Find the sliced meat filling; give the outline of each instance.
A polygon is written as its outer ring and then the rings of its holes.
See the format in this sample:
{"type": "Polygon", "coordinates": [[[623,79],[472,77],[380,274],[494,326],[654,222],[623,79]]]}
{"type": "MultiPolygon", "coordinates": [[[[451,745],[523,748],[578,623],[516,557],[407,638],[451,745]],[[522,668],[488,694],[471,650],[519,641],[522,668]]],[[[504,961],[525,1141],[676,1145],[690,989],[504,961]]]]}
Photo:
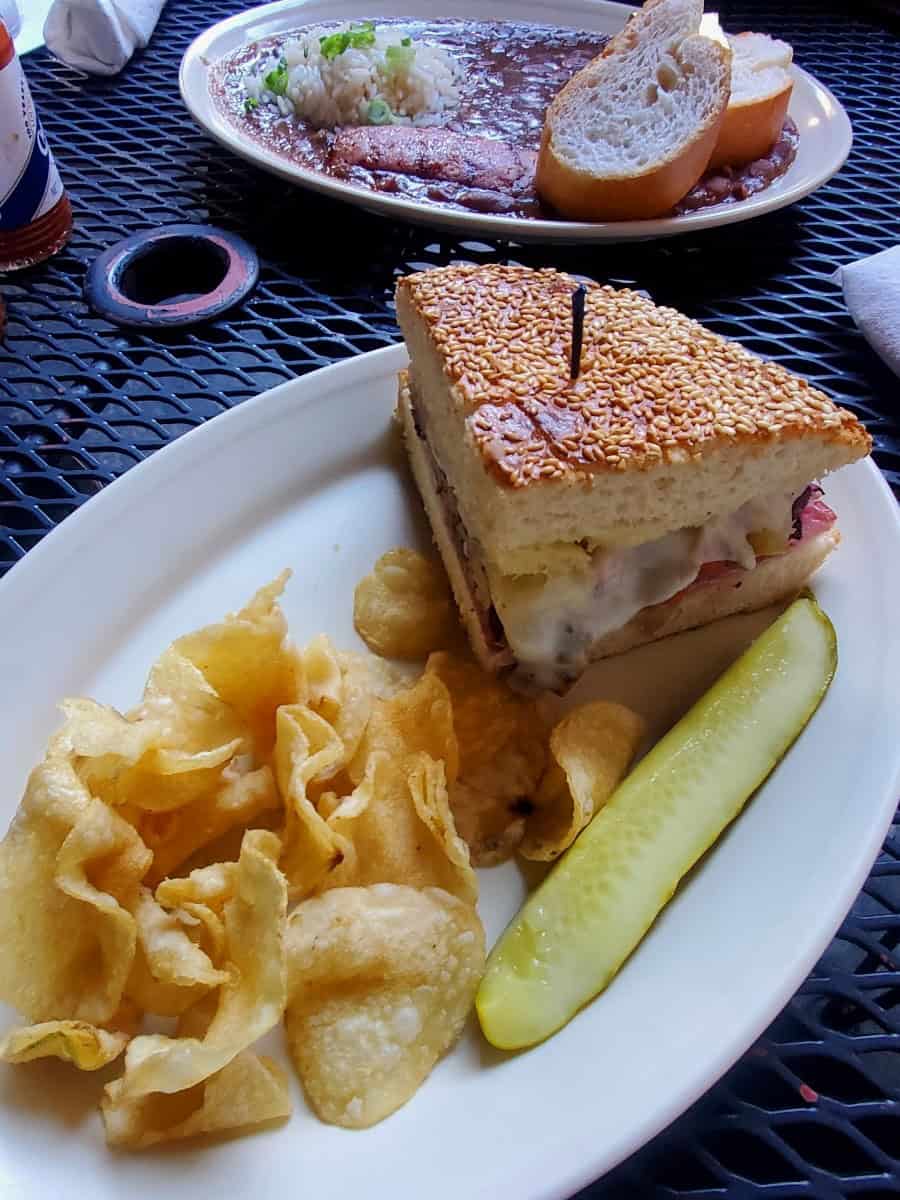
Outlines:
{"type": "Polygon", "coordinates": [[[744,504],[737,511],[712,519],[702,526],[684,528],[636,546],[595,550],[584,569],[514,577],[502,573],[489,561],[487,567],[491,598],[520,669],[540,686],[554,687],[559,677],[575,677],[586,667],[594,643],[626,626],[637,614],[675,600],[691,588],[754,569],[758,561],[789,552],[792,546],[828,527],[835,519],[829,508],[810,490],[805,502],[792,504],[791,495],[761,497],[744,504]]]}
{"type": "Polygon", "coordinates": [[[419,411],[413,409],[416,430],[426,449],[442,511],[466,585],[469,603],[478,614],[484,639],[495,659],[495,669],[515,666],[525,676],[548,688],[558,686],[561,678],[574,677],[582,671],[594,641],[622,627],[644,609],[673,602],[688,590],[752,569],[758,561],[788,552],[802,541],[820,534],[835,524],[835,513],[821,500],[822,490],[813,483],[791,502],[790,495],[751,501],[740,509],[701,528],[682,529],[643,545],[607,552],[596,550],[587,571],[515,577],[500,575],[473,544],[460,517],[453,489],[431,450],[419,411]]]}

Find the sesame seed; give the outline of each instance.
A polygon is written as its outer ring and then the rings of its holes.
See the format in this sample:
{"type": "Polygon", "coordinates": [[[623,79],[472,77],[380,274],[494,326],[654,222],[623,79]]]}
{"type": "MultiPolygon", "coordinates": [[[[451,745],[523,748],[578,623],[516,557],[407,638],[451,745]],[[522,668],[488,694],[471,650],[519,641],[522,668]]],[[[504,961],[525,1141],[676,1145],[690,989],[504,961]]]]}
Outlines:
{"type": "Polygon", "coordinates": [[[820,437],[868,448],[868,436],[858,420],[804,380],[776,363],[768,362],[670,308],[658,306],[632,291],[588,285],[581,370],[577,382],[570,379],[571,295],[578,282],[555,270],[490,265],[445,267],[409,276],[398,282],[427,323],[432,342],[441,355],[475,443],[488,466],[508,485],[519,488],[536,479],[569,478],[602,470],[635,470],[701,456],[726,444],[782,441],[815,430],[820,437]]]}

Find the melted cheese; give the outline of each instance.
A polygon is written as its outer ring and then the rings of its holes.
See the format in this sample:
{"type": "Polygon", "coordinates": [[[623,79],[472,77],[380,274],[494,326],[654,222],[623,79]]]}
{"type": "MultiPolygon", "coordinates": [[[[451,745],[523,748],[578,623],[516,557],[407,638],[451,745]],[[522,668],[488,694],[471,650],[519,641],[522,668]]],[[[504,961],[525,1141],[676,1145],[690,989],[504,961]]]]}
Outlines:
{"type": "Polygon", "coordinates": [[[787,539],[791,526],[791,494],[752,500],[730,515],[713,519],[703,526],[678,530],[653,541],[626,548],[594,551],[584,569],[546,575],[506,576],[487,564],[491,595],[510,646],[520,666],[544,686],[555,686],[560,678],[578,674],[587,663],[591,646],[601,637],[623,626],[645,607],[664,602],[694,582],[703,564],[726,561],[750,571],[756,564],[756,556],[747,535],[766,528],[787,539]]]}

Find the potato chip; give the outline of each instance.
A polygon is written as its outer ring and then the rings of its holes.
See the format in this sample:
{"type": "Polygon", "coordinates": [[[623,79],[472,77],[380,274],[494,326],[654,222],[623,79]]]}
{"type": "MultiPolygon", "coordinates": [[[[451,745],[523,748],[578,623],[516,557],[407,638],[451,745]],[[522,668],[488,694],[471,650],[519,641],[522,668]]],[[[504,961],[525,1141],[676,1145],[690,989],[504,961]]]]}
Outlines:
{"type": "Polygon", "coordinates": [[[277,736],[275,748],[275,762],[278,781],[287,811],[284,845],[281,866],[289,882],[292,895],[306,895],[318,888],[331,870],[353,855],[352,845],[321,817],[308,793],[311,783],[330,779],[344,762],[344,745],[329,723],[304,705],[282,706],[277,715],[277,736]]]}
{"type": "Polygon", "coordinates": [[[188,876],[163,880],[157,887],[155,898],[160,905],[174,911],[189,937],[199,945],[213,962],[218,962],[224,952],[225,934],[223,915],[224,904],[235,892],[237,862],[221,862],[191,871],[188,876]]]}
{"type": "Polygon", "coordinates": [[[341,674],[340,707],[336,714],[328,717],[344,746],[345,761],[349,762],[358,748],[370,718],[376,693],[375,682],[368,661],[359,656],[341,653],[339,659],[341,674]]]}
{"type": "MultiPolygon", "coordinates": [[[[370,718],[376,691],[369,665],[371,658],[337,652],[326,635],[320,635],[307,645],[299,655],[301,673],[300,698],[304,705],[331,725],[343,748],[341,762],[333,764],[328,780],[338,776],[356,752],[370,718]]],[[[323,789],[323,780],[311,779],[306,793],[315,804],[323,789]]],[[[337,781],[342,790],[349,791],[352,785],[345,777],[337,781]]]]}
{"type": "Polygon", "coordinates": [[[505,683],[486,673],[474,662],[446,653],[435,653],[429,658],[425,674],[441,678],[451,697],[454,730],[459,749],[459,773],[450,786],[450,802],[460,834],[468,843],[475,866],[489,866],[511,856],[525,832],[525,820],[547,762],[547,732],[535,700],[512,693],[505,683]]]}
{"type": "Polygon", "coordinates": [[[430,652],[453,644],[459,637],[454,605],[445,573],[439,564],[408,548],[396,548],[381,556],[370,573],[357,584],[354,597],[354,627],[372,653],[386,658],[424,659],[430,652]]]}
{"type": "Polygon", "coordinates": [[[21,806],[0,848],[0,996],[33,1021],[71,1018],[104,1025],[118,1010],[134,954],[136,925],[126,905],[134,896],[152,857],[132,827],[99,801],[93,800],[66,758],[47,759],[32,772],[21,806]]]}
{"type": "Polygon", "coordinates": [[[351,1128],[365,1128],[391,1114],[412,1096],[440,1058],[460,1037],[484,968],[484,933],[474,908],[439,890],[380,884],[372,887],[338,889],[300,903],[288,923],[289,1000],[285,1020],[291,1054],[312,1107],[323,1120],[351,1128]]]}
{"type": "Polygon", "coordinates": [[[354,783],[358,783],[366,773],[369,758],[376,753],[384,753],[397,762],[407,755],[422,752],[445,764],[445,775],[449,784],[457,778],[459,757],[454,727],[454,716],[449,693],[436,673],[426,673],[411,687],[399,691],[389,699],[376,702],[359,749],[348,767],[348,772],[354,783]]]}
{"type": "Polygon", "coordinates": [[[179,1015],[176,1025],[176,1038],[193,1038],[201,1040],[205,1037],[216,1014],[219,999],[217,993],[209,992],[188,1009],[179,1015]]]}
{"type": "Polygon", "coordinates": [[[130,816],[143,839],[153,852],[153,864],[146,881],[153,886],[174,871],[200,850],[231,830],[245,827],[263,813],[281,806],[282,801],[271,769],[267,765],[250,770],[247,762],[235,757],[221,773],[219,787],[194,802],[171,812],[136,812],[130,816]]]}
{"type": "Polygon", "coordinates": [[[167,909],[196,904],[202,905],[220,913],[225,903],[235,893],[237,862],[218,862],[205,867],[192,870],[188,876],[165,879],[158,884],[155,895],[157,902],[167,909]]]}
{"type": "Polygon", "coordinates": [[[282,1067],[270,1058],[243,1051],[212,1076],[188,1090],[172,1094],[155,1093],[113,1103],[106,1097],[101,1104],[108,1144],[134,1150],[144,1149],[161,1143],[203,1135],[234,1132],[284,1119],[292,1115],[287,1076],[282,1067]]]}
{"type": "Polygon", "coordinates": [[[0,1042],[0,1060],[13,1064],[25,1063],[39,1058],[54,1057],[73,1064],[81,1070],[93,1071],[105,1066],[119,1056],[125,1048],[129,1039],[125,1033],[113,1032],[80,1021],[50,1021],[12,1030],[0,1042]]]}
{"type": "Polygon", "coordinates": [[[497,797],[478,790],[458,780],[450,792],[449,801],[457,832],[469,848],[471,863],[480,868],[497,865],[506,861],[515,854],[525,834],[527,814],[532,802],[518,799],[510,803],[499,801],[497,797]]]}
{"type": "Polygon", "coordinates": [[[407,781],[416,814],[431,833],[446,858],[451,875],[445,884],[434,884],[464,900],[469,900],[474,904],[478,897],[477,880],[471,865],[469,847],[458,834],[449,802],[444,763],[433,759],[421,752],[407,760],[407,781]]]}
{"type": "Polygon", "coordinates": [[[534,813],[528,818],[525,837],[519,850],[525,858],[544,861],[555,859],[571,844],[597,811],[604,805],[628,769],[645,732],[645,723],[639,715],[621,705],[596,700],[572,710],[562,718],[552,731],[549,743],[553,759],[537,793],[534,813]]]}
{"type": "Polygon", "coordinates": [[[438,887],[467,902],[475,903],[478,891],[476,878],[469,861],[468,849],[457,833],[449,807],[443,764],[422,752],[397,759],[378,751],[370,757],[366,776],[351,795],[341,802],[328,818],[328,827],[352,846],[352,853],[321,882],[321,888],[362,886],[379,883],[407,884],[416,887],[438,887]]]}
{"type": "Polygon", "coordinates": [[[115,709],[86,698],[67,698],[59,705],[63,715],[63,724],[50,740],[47,753],[51,757],[74,757],[102,758],[112,753],[120,763],[132,765],[151,749],[164,743],[166,729],[158,722],[151,719],[132,722],[115,709]]]}
{"type": "Polygon", "coordinates": [[[297,701],[300,670],[296,651],[287,638],[287,625],[277,601],[291,573],[286,571],[266,587],[261,588],[246,606],[237,613],[228,615],[222,622],[181,637],[172,645],[172,652],[189,660],[202,674],[217,696],[232,710],[249,736],[258,763],[268,762],[275,739],[275,714],[279,706],[297,701]]]}
{"type": "Polygon", "coordinates": [[[209,989],[198,986],[186,987],[159,981],[152,973],[143,950],[138,943],[126,985],[126,998],[138,1011],[164,1017],[177,1017],[195,1004],[209,989]]]}
{"type": "MultiPolygon", "coordinates": [[[[152,716],[124,717],[115,710],[88,700],[69,700],[63,701],[64,725],[51,743],[51,754],[62,750],[75,757],[75,768],[93,795],[114,806],[132,805],[154,811],[167,811],[194,801],[217,786],[221,776],[220,769],[242,748],[243,740],[240,735],[210,743],[189,738],[186,728],[167,714],[165,721],[152,716]]],[[[234,735],[239,731],[231,720],[227,731],[234,735]]]]}
{"type": "Polygon", "coordinates": [[[122,1033],[132,1038],[142,1026],[144,1015],[143,1011],[126,995],[113,1015],[103,1023],[103,1028],[111,1032],[122,1033]]]}
{"type": "Polygon", "coordinates": [[[350,661],[354,663],[364,679],[364,685],[375,698],[386,700],[391,699],[399,693],[414,686],[421,674],[421,666],[410,662],[390,661],[370,654],[360,655],[342,652],[342,661],[350,661]]]}
{"type": "Polygon", "coordinates": [[[286,1001],[285,928],[287,896],[286,881],[275,863],[281,849],[278,837],[267,831],[249,831],[245,836],[236,872],[235,893],[224,905],[226,944],[224,962],[230,978],[219,990],[217,1008],[203,1039],[170,1037],[155,1034],[138,1036],[131,1041],[126,1052],[124,1076],[107,1085],[103,1111],[109,1130],[120,1119],[126,1124],[135,1101],[159,1092],[168,1094],[186,1092],[218,1072],[280,1020],[286,1001]]]}
{"type": "Polygon", "coordinates": [[[154,720],[166,730],[164,745],[184,749],[188,746],[198,749],[214,747],[239,737],[243,738],[247,735],[238,715],[215,690],[199,667],[177,649],[177,643],[168,648],[151,668],[140,705],[128,713],[128,720],[154,720]]]}
{"type": "Polygon", "coordinates": [[[74,898],[81,899],[101,912],[114,912],[121,907],[130,909],[140,890],[140,883],[152,861],[150,852],[126,821],[99,801],[91,800],[63,842],[57,854],[55,879],[58,887],[74,898]]]}
{"type": "Polygon", "coordinates": [[[227,972],[216,969],[206,952],[191,939],[185,926],[185,914],[168,912],[155,900],[149,889],[142,889],[133,912],[137,925],[138,949],[127,987],[128,995],[142,1010],[163,1016],[177,1016],[196,1003],[205,992],[227,981],[227,972]]]}
{"type": "Polygon", "coordinates": [[[82,759],[76,767],[93,794],[111,806],[123,808],[129,807],[153,813],[166,813],[194,804],[209,802],[224,785],[227,766],[234,760],[243,743],[238,739],[218,747],[192,754],[183,751],[163,750],[152,751],[132,767],[119,768],[112,754],[101,760],[82,759]]]}

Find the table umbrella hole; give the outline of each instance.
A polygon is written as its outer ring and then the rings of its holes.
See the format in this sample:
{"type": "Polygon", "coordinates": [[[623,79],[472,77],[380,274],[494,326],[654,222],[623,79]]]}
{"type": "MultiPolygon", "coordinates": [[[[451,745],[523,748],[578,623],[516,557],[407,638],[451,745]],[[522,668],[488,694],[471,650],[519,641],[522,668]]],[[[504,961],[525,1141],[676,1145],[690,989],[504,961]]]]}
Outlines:
{"type": "Polygon", "coordinates": [[[86,281],[86,297],[96,310],[118,324],[149,328],[184,326],[218,316],[243,300],[257,283],[259,266],[257,254],[248,243],[236,235],[208,225],[180,224],[151,228],[127,238],[106,250],[90,266],[86,281]]]}
{"type": "Polygon", "coordinates": [[[229,265],[228,255],[220,245],[197,237],[184,236],[171,238],[149,244],[143,252],[138,252],[122,272],[118,287],[127,299],[144,306],[171,305],[195,300],[215,291],[224,281],[229,265]]]}

